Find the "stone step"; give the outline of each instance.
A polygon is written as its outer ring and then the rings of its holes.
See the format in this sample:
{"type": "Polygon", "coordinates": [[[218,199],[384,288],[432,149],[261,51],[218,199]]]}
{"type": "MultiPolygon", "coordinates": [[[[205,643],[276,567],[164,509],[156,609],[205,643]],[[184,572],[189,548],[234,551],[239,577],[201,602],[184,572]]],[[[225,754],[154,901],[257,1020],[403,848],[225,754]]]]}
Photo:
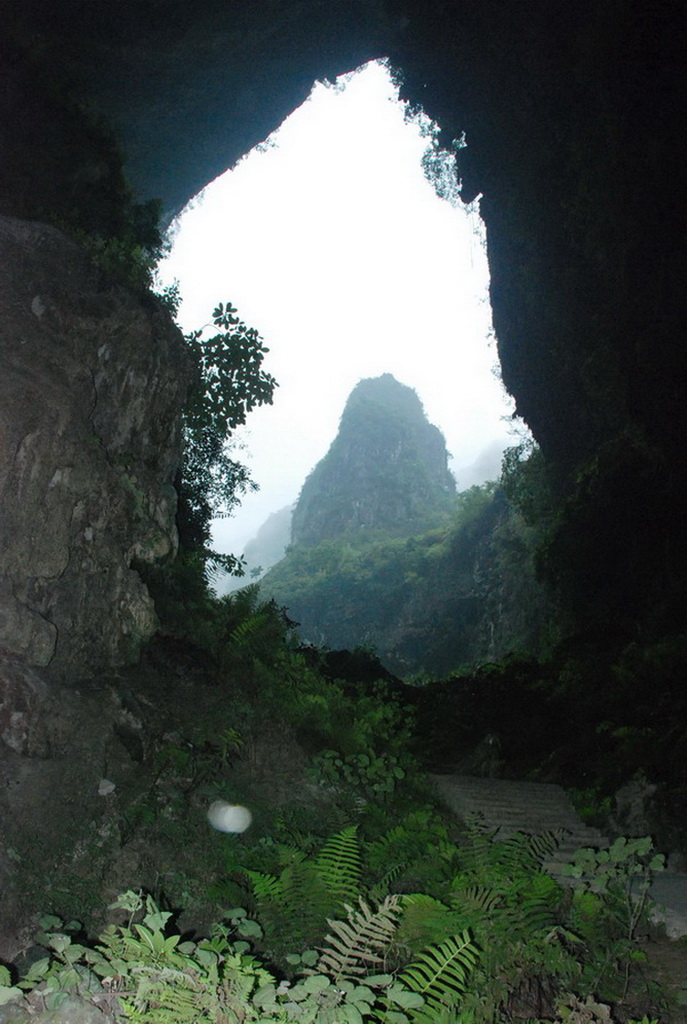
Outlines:
{"type": "MultiPolygon", "coordinates": [[[[567,793],[557,785],[453,775],[431,775],[431,779],[446,805],[461,819],[477,815],[487,828],[496,832],[496,838],[505,838],[519,831],[532,833],[562,829],[563,837],[560,845],[543,867],[563,884],[575,884],[574,880],[564,875],[564,868],[578,848],[588,846],[602,848],[609,845],[609,841],[599,830],[586,825],[578,817],[567,793]]],[[[653,919],[663,923],[670,938],[677,939],[687,935],[687,875],[664,873],[655,876],[650,892],[653,903],[653,919]]]]}
{"type": "Polygon", "coordinates": [[[537,783],[454,775],[430,775],[431,779],[447,806],[462,819],[477,817],[487,829],[496,831],[496,838],[504,838],[518,831],[532,833],[551,831],[561,831],[561,842],[547,867],[556,874],[564,863],[569,862],[576,849],[585,846],[602,847],[608,845],[608,840],[598,829],[585,825],[578,816],[566,791],[558,785],[547,783],[537,783]]]}

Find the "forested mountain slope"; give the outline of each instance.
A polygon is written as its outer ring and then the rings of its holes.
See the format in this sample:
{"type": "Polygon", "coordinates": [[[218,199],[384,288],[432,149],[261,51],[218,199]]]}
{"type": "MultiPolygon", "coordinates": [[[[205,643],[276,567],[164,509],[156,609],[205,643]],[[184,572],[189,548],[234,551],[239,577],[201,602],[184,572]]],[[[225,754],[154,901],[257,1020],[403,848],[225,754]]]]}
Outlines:
{"type": "Polygon", "coordinates": [[[474,665],[515,649],[534,649],[544,613],[544,599],[532,566],[532,532],[494,483],[455,495],[455,484],[448,470],[444,440],[439,430],[428,423],[416,394],[387,375],[359,382],[347,401],[338,434],[327,454],[305,482],[293,516],[292,544],[285,556],[262,580],[263,595],[273,597],[299,623],[302,639],[334,648],[372,647],[393,671],[402,675],[422,673],[446,674],[463,665],[474,665]]]}

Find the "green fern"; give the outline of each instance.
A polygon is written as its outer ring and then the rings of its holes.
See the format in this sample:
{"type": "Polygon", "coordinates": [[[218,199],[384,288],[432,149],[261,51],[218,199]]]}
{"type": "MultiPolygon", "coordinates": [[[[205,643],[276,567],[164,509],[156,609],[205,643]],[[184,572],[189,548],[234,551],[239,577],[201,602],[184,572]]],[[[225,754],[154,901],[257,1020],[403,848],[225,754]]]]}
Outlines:
{"type": "Polygon", "coordinates": [[[244,873],[251,883],[254,897],[258,903],[268,900],[282,901],[283,897],[283,884],[281,880],[275,876],[267,873],[245,869],[244,873]]]}
{"type": "Polygon", "coordinates": [[[466,925],[476,929],[487,919],[500,922],[499,926],[508,930],[511,940],[518,936],[533,936],[540,930],[554,925],[562,891],[555,881],[541,870],[542,863],[550,857],[560,842],[561,834],[554,832],[530,834],[520,832],[502,841],[491,840],[488,851],[484,849],[481,835],[477,839],[476,846],[484,858],[483,862],[471,872],[464,871],[454,879],[454,893],[451,899],[451,907],[464,913],[466,925]],[[485,876],[489,879],[487,885],[482,880],[485,876]]]}
{"type": "Polygon", "coordinates": [[[393,951],[400,963],[405,964],[429,945],[442,941],[448,936],[461,930],[464,924],[461,914],[438,899],[424,893],[415,893],[404,896],[403,905],[404,912],[395,938],[393,951]]]}
{"type": "Polygon", "coordinates": [[[373,902],[379,902],[388,894],[393,882],[395,882],[407,866],[405,863],[397,863],[388,868],[388,869],[377,882],[369,888],[368,895],[373,902]]]}
{"type": "Polygon", "coordinates": [[[356,900],[360,894],[360,853],[356,826],[348,826],[330,838],[314,858],[308,860],[303,853],[294,848],[280,847],[279,854],[288,853],[287,862],[279,876],[244,868],[244,873],[251,883],[254,897],[259,905],[271,902],[279,903],[295,915],[302,914],[304,898],[309,904],[313,903],[313,887],[323,893],[321,920],[336,907],[356,900]]]}
{"type": "Polygon", "coordinates": [[[396,826],[364,847],[365,868],[376,881],[369,883],[369,896],[379,900],[390,891],[413,891],[421,887],[438,895],[447,893],[458,864],[458,848],[449,839],[445,825],[431,808],[422,808],[409,814],[396,826]]]}
{"type": "Polygon", "coordinates": [[[287,866],[280,875],[281,889],[281,903],[287,914],[294,916],[301,922],[309,920],[318,926],[323,925],[325,916],[331,905],[329,894],[312,862],[302,861],[287,866]]]}
{"type": "Polygon", "coordinates": [[[485,864],[490,864],[493,858],[493,853],[497,829],[487,829],[480,815],[467,815],[464,821],[466,832],[465,838],[460,847],[460,859],[463,870],[468,873],[480,874],[485,864]]]}
{"type": "Polygon", "coordinates": [[[264,611],[258,611],[238,624],[232,631],[230,635],[230,643],[240,648],[250,648],[252,643],[261,630],[269,620],[269,615],[264,611]]]}
{"type": "Polygon", "coordinates": [[[495,892],[511,893],[527,882],[533,875],[541,872],[542,866],[552,855],[560,843],[562,836],[562,831],[548,831],[533,834],[520,832],[501,840],[494,838],[494,833],[487,833],[478,828],[470,827],[465,845],[459,849],[458,859],[461,870],[454,878],[452,887],[454,891],[463,893],[485,889],[495,892]]]}
{"type": "Polygon", "coordinates": [[[517,908],[517,917],[511,916],[519,932],[525,935],[532,935],[549,929],[556,923],[557,913],[561,903],[562,891],[552,877],[542,872],[534,872],[524,885],[520,886],[517,908]]]}
{"type": "Polygon", "coordinates": [[[492,887],[496,877],[512,879],[539,870],[557,849],[564,835],[564,830],[550,830],[537,833],[519,832],[499,840],[495,831],[485,829],[479,819],[472,817],[467,823],[466,841],[459,851],[462,878],[477,883],[481,882],[492,887]]]}
{"type": "Polygon", "coordinates": [[[562,830],[550,830],[537,833],[518,832],[496,844],[500,848],[499,859],[501,864],[506,871],[512,874],[539,869],[551,856],[561,843],[564,834],[562,830]]]}
{"type": "Polygon", "coordinates": [[[560,833],[548,832],[537,834],[518,833],[500,841],[477,826],[471,825],[465,848],[460,851],[461,872],[454,878],[450,903],[460,922],[460,928],[469,929],[482,951],[475,977],[463,1000],[461,1012],[489,1016],[501,1013],[511,993],[533,977],[566,976],[574,973],[576,966],[574,957],[560,940],[559,925],[563,903],[563,892],[555,880],[541,870],[542,863],[551,856],[560,840],[560,833]]]}
{"type": "Polygon", "coordinates": [[[540,933],[553,927],[556,923],[562,895],[561,889],[551,877],[541,872],[534,871],[530,876],[517,878],[514,882],[497,880],[493,887],[478,885],[467,887],[452,895],[450,901],[453,911],[460,915],[461,923],[477,933],[481,941],[495,930],[503,939],[504,946],[512,948],[516,940],[528,941],[536,939],[540,933]]]}
{"type": "Polygon", "coordinates": [[[413,842],[413,835],[403,823],[395,826],[369,844],[366,851],[366,859],[373,870],[379,866],[394,862],[408,859],[408,848],[413,842]]]}
{"type": "Polygon", "coordinates": [[[331,931],[324,939],[329,945],[321,951],[321,955],[315,969],[309,973],[326,974],[337,985],[346,980],[354,980],[368,974],[371,968],[375,968],[382,963],[397,928],[402,898],[397,895],[387,896],[374,912],[361,897],[358,901],[358,909],[347,907],[347,921],[333,920],[327,921],[331,931]]]}
{"type": "Polygon", "coordinates": [[[303,861],[307,859],[307,851],[293,844],[279,842],[274,844],[274,851],[278,863],[281,867],[285,867],[295,863],[303,861]]]}
{"type": "Polygon", "coordinates": [[[180,1024],[198,1019],[198,1015],[212,1005],[212,1009],[217,1009],[217,1001],[212,991],[205,987],[187,971],[169,968],[165,969],[139,966],[137,970],[137,989],[133,996],[121,999],[128,1019],[136,1024],[146,1022],[153,1024],[180,1024]]]}
{"type": "Polygon", "coordinates": [[[314,866],[332,899],[341,904],[354,901],[360,896],[360,876],[361,872],[360,849],[357,834],[357,826],[348,826],[329,839],[314,860],[314,866]]]}
{"type": "Polygon", "coordinates": [[[414,1020],[436,1020],[438,1015],[455,1006],[465,994],[468,980],[479,959],[479,950],[467,930],[459,934],[448,938],[439,944],[427,947],[414,962],[405,968],[399,976],[399,981],[410,990],[423,997],[426,1005],[414,1020]]]}
{"type": "Polygon", "coordinates": [[[503,905],[503,893],[497,889],[482,885],[474,885],[466,888],[452,898],[452,903],[455,908],[460,908],[468,911],[472,910],[480,914],[491,914],[503,905]]]}
{"type": "Polygon", "coordinates": [[[354,902],[360,894],[360,853],[356,826],[347,826],[329,839],[314,857],[308,857],[294,848],[279,847],[278,852],[288,855],[288,861],[278,876],[246,869],[244,873],[251,883],[258,917],[268,941],[270,954],[276,957],[321,942],[328,917],[339,914],[347,902],[354,902]]]}
{"type": "Polygon", "coordinates": [[[393,828],[366,847],[366,863],[373,872],[383,872],[370,890],[370,896],[374,899],[381,899],[388,893],[392,882],[396,880],[410,864],[413,858],[413,834],[402,824],[393,828]]]}

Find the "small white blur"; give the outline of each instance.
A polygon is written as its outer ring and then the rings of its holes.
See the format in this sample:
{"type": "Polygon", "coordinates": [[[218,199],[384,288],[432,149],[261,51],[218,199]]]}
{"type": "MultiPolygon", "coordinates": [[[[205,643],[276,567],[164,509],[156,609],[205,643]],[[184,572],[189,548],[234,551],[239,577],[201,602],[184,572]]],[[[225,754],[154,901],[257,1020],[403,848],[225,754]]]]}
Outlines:
{"type": "Polygon", "coordinates": [[[239,834],[245,832],[252,822],[252,815],[249,809],[240,805],[234,805],[222,800],[212,802],[207,812],[207,818],[210,825],[219,832],[239,834]]]}

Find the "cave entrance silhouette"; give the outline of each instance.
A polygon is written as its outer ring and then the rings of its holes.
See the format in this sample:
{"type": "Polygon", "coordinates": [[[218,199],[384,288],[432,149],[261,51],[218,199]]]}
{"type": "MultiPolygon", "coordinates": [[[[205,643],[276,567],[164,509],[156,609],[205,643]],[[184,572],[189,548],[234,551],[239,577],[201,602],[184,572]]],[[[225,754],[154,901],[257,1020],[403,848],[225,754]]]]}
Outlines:
{"type": "Polygon", "coordinates": [[[178,278],[184,300],[180,316],[185,330],[206,322],[213,304],[230,299],[243,319],[259,330],[271,350],[266,363],[280,385],[273,405],[252,412],[245,434],[259,493],[247,496],[236,516],[218,523],[215,542],[222,550],[240,550],[268,515],[293,502],[305,478],[333,439],[347,396],[359,379],[388,373],[417,390],[430,420],[445,433],[460,489],[498,476],[502,450],[510,441],[504,420],[512,411],[499,380],[491,326],[485,234],[478,203],[462,203],[454,153],[438,148],[438,128],[424,112],[413,113],[398,98],[398,88],[386,61],[372,61],[332,82],[315,83],[310,97],[270,137],[199,194],[172,227],[173,252],[162,269],[165,283],[178,278]]]}

